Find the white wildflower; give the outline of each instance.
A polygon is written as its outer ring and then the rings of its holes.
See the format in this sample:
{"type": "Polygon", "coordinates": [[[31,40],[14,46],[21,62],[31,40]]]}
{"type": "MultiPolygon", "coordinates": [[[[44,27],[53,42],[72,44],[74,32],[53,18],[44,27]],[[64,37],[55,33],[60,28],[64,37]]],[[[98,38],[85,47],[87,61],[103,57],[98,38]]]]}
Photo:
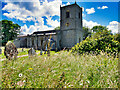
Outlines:
{"type": "Polygon", "coordinates": [[[88,83],[91,83],[89,82],[91,81],[87,80],[88,83]]]}
{"type": "Polygon", "coordinates": [[[25,80],[22,82],[27,82],[25,80]]]}
{"type": "Polygon", "coordinates": [[[22,77],[22,73],[21,74],[20,72],[19,77],[22,77]]]}
{"type": "Polygon", "coordinates": [[[80,83],[80,85],[83,85],[83,83],[80,83]]]}

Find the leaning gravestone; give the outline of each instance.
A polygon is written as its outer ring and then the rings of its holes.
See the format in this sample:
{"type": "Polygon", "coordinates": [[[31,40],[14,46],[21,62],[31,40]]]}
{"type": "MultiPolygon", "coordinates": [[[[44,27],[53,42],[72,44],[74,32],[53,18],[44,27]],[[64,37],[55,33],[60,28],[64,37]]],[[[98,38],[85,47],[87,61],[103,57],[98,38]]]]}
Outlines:
{"type": "Polygon", "coordinates": [[[4,50],[4,54],[6,57],[6,58],[10,60],[14,58],[15,60],[17,58],[18,52],[16,46],[14,45],[15,44],[10,41],[8,42],[7,43],[4,50]]]}
{"type": "Polygon", "coordinates": [[[32,48],[28,51],[28,55],[31,56],[36,55],[35,49],[33,48],[32,48]]]}

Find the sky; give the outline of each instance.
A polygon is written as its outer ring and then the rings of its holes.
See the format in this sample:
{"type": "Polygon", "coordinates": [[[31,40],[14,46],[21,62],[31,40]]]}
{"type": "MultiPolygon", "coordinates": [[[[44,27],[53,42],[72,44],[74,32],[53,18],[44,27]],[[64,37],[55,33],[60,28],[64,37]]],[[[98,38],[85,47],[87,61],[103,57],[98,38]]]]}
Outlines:
{"type": "MultiPolygon", "coordinates": [[[[36,31],[53,30],[55,27],[60,26],[60,5],[63,6],[69,5],[75,3],[75,1],[69,0],[3,0],[2,3],[1,9],[0,9],[2,13],[0,17],[0,20],[5,20],[3,19],[14,21],[12,22],[21,26],[21,34],[31,34],[36,31]]],[[[100,1],[96,0],[76,0],[77,4],[81,7],[83,8],[82,17],[83,15],[83,26],[91,29],[93,27],[97,25],[101,25],[105,26],[110,30],[112,30],[112,33],[117,33],[118,31],[118,23],[119,25],[118,16],[118,0],[108,0],[111,2],[107,2],[107,0],[98,0],[100,1]]]]}

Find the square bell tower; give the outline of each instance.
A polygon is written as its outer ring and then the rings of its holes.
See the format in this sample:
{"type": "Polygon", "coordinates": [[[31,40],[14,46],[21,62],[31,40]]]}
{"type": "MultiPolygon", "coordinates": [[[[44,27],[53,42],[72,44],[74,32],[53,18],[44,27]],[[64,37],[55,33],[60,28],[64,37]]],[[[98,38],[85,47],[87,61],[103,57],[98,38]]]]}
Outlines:
{"type": "Polygon", "coordinates": [[[83,40],[83,36],[82,23],[82,9],[76,2],[73,4],[62,7],[60,7],[60,26],[61,38],[60,42],[61,41],[60,45],[61,49],[66,48],[64,47],[69,48],[70,48],[74,46],[76,44],[83,40]]]}

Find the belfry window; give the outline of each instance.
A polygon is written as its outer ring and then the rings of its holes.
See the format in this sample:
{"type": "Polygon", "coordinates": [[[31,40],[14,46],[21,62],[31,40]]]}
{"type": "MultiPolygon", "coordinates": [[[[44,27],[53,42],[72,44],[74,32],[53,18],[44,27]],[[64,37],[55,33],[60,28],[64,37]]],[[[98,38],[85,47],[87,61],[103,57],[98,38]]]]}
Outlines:
{"type": "Polygon", "coordinates": [[[70,17],[70,13],[68,9],[66,13],[66,18],[69,18],[70,17]]]}

